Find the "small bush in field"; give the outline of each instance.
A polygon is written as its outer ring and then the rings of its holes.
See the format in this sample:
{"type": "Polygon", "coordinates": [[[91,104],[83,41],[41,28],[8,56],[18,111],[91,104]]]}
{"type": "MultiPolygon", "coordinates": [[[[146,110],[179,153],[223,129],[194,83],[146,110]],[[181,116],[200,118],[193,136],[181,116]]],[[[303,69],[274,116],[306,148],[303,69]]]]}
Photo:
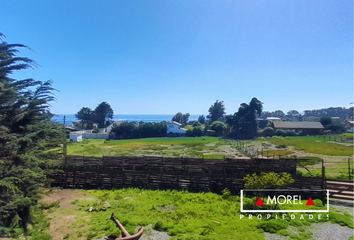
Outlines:
{"type": "Polygon", "coordinates": [[[228,199],[231,194],[230,190],[226,188],[222,191],[222,198],[224,199],[228,199]]]}
{"type": "Polygon", "coordinates": [[[246,182],[245,184],[245,188],[248,189],[273,189],[281,187],[294,182],[294,180],[289,173],[281,174],[276,173],[272,172],[267,172],[269,173],[262,172],[260,176],[255,173],[251,175],[248,175],[242,179],[246,182]]]}
{"type": "Polygon", "coordinates": [[[284,220],[279,220],[274,219],[267,221],[260,224],[259,225],[258,227],[263,229],[263,230],[267,232],[274,233],[280,230],[285,229],[287,228],[289,224],[288,222],[284,220]]]}

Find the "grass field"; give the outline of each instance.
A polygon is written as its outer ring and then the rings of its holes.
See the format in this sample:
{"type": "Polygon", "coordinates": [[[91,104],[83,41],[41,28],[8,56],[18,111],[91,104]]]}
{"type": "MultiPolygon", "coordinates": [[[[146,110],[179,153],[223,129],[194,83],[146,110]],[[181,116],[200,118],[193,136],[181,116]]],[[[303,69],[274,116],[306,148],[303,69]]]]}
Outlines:
{"type": "Polygon", "coordinates": [[[263,141],[278,145],[295,146],[295,150],[299,151],[303,151],[309,153],[326,155],[331,156],[353,156],[353,143],[338,143],[329,141],[322,138],[314,137],[310,136],[300,137],[296,137],[291,137],[261,138],[256,141],[263,141]]]}
{"type": "MultiPolygon", "coordinates": [[[[265,213],[262,219],[258,219],[255,214],[251,220],[248,216],[240,218],[240,196],[219,195],[212,193],[191,193],[184,191],[170,191],[135,189],[130,188],[117,190],[84,190],[76,191],[76,196],[70,202],[77,207],[66,205],[66,208],[48,208],[48,204],[39,204],[43,212],[36,212],[43,218],[40,232],[36,230],[42,234],[61,234],[60,238],[53,239],[100,239],[104,236],[115,234],[120,236],[121,232],[110,218],[111,213],[114,212],[119,220],[125,227],[129,233],[135,233],[139,227],[143,226],[148,234],[153,229],[160,232],[167,232],[172,240],[205,240],[264,239],[264,232],[276,233],[279,235],[288,236],[292,239],[310,239],[312,234],[310,224],[318,222],[324,222],[328,221],[353,228],[352,216],[346,213],[330,211],[329,218],[323,217],[319,220],[317,214],[313,214],[313,219],[309,219],[309,215],[304,213],[304,219],[300,220],[301,213],[295,213],[295,219],[291,219],[290,214],[286,214],[286,220],[275,219],[275,213],[267,221],[265,213]],[[57,224],[62,224],[62,221],[71,221],[59,228],[57,224]],[[51,225],[50,232],[44,223],[48,224],[48,219],[51,225]],[[92,212],[87,211],[92,207],[92,212]],[[110,204],[108,208],[106,203],[110,204]]],[[[310,206],[311,209],[323,209],[322,202],[314,199],[316,206],[310,206]]],[[[257,199],[244,198],[245,203],[255,204],[257,199]]],[[[292,205],[292,209],[300,209],[296,206],[292,205]]],[[[38,239],[52,239],[43,237],[38,239]]],[[[307,200],[303,200],[304,205],[307,200]]]]}
{"type": "MultiPolygon", "coordinates": [[[[84,142],[67,144],[68,155],[101,156],[153,156],[176,157],[191,157],[196,158],[221,159],[225,157],[245,157],[245,153],[236,149],[236,141],[224,141],[214,137],[183,137],[179,138],[154,138],[122,140],[85,139],[84,142]]],[[[307,136],[305,137],[285,137],[259,138],[255,140],[241,141],[249,146],[254,146],[258,151],[260,157],[262,153],[260,149],[264,149],[263,153],[263,157],[293,156],[310,158],[315,156],[324,159],[326,168],[326,176],[332,178],[349,179],[348,168],[348,157],[353,156],[353,142],[348,142],[340,143],[317,137],[307,136]],[[279,149],[275,147],[282,145],[279,149]],[[315,155],[320,154],[320,156],[315,155]]],[[[307,169],[303,168],[299,165],[299,170],[306,174],[318,175],[322,173],[320,160],[316,164],[310,164],[307,169]]]]}
{"type": "Polygon", "coordinates": [[[134,156],[149,155],[169,157],[202,157],[204,154],[204,157],[218,159],[223,159],[224,156],[229,157],[238,154],[238,152],[223,141],[215,137],[182,137],[180,138],[150,138],[126,140],[114,140],[92,139],[86,139],[82,142],[78,143],[72,143],[68,144],[67,148],[69,156],[70,155],[101,156],[134,156]]]}

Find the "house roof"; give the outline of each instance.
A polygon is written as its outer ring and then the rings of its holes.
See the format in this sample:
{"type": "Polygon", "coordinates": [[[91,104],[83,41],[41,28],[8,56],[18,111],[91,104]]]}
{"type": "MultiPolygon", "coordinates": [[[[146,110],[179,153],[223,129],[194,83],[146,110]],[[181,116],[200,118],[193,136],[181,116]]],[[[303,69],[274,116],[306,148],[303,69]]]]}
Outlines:
{"type": "Polygon", "coordinates": [[[178,122],[173,121],[170,123],[168,124],[175,124],[179,126],[183,125],[182,124],[178,122]]]}
{"type": "Polygon", "coordinates": [[[324,128],[320,122],[287,122],[279,121],[275,121],[273,122],[274,128],[285,129],[322,129],[324,128]]]}
{"type": "Polygon", "coordinates": [[[270,120],[282,120],[280,118],[276,117],[268,117],[265,119],[270,120]]]}

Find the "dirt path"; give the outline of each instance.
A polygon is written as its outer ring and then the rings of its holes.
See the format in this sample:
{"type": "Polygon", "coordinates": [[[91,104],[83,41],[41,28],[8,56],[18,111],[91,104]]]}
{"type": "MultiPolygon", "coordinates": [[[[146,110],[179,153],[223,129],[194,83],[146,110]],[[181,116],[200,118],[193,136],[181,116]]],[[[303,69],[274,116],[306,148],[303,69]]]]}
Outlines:
{"type": "MultiPolygon", "coordinates": [[[[50,224],[49,233],[53,238],[53,240],[72,239],[78,239],[83,240],[87,237],[79,235],[77,228],[70,228],[76,222],[77,218],[77,211],[71,210],[77,208],[77,206],[70,203],[76,199],[95,200],[96,198],[89,195],[87,191],[82,190],[60,189],[56,189],[45,197],[41,202],[50,203],[58,201],[60,202],[60,207],[47,212],[47,216],[50,220],[50,224]]],[[[164,232],[160,232],[153,230],[150,223],[150,225],[144,227],[145,231],[141,239],[144,240],[167,240],[171,237],[164,232]]],[[[84,230],[81,226],[80,231],[82,232],[84,230]]],[[[89,220],[89,218],[84,220],[89,220]]]]}
{"type": "Polygon", "coordinates": [[[74,209],[78,207],[70,203],[76,199],[84,198],[86,195],[85,193],[74,190],[68,189],[57,189],[43,199],[42,202],[50,203],[58,201],[60,202],[60,207],[57,209],[53,209],[53,211],[48,211],[47,216],[50,220],[50,224],[49,233],[53,238],[53,240],[61,240],[66,237],[70,236],[71,237],[75,237],[75,239],[84,239],[84,237],[78,237],[76,229],[71,229],[70,227],[76,220],[76,215],[75,211],[70,211],[70,209],[74,209]]]}

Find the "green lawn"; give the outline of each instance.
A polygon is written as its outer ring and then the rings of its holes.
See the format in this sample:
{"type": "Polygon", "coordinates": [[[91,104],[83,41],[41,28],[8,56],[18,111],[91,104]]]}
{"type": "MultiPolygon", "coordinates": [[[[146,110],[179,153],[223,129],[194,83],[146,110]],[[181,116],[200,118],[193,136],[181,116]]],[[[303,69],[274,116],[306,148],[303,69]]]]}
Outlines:
{"type": "Polygon", "coordinates": [[[319,154],[331,156],[353,156],[353,144],[345,145],[338,143],[331,142],[322,138],[314,137],[310,136],[302,137],[296,136],[298,137],[287,137],[265,138],[257,139],[257,141],[264,141],[278,145],[295,146],[295,150],[302,151],[309,153],[319,154]]]}
{"type": "Polygon", "coordinates": [[[200,157],[208,155],[211,158],[223,159],[224,155],[231,156],[232,154],[225,151],[226,143],[218,138],[214,137],[192,137],[170,138],[149,138],[141,139],[119,140],[88,139],[86,139],[82,142],[76,143],[70,143],[67,147],[68,155],[102,156],[116,156],[151,155],[169,157],[200,157]]]}
{"type": "MultiPolygon", "coordinates": [[[[310,220],[308,214],[304,214],[304,219],[300,220],[301,213],[295,213],[296,219],[291,220],[291,215],[286,213],[286,221],[279,218],[275,220],[275,212],[267,221],[265,213],[262,219],[257,219],[257,213],[250,219],[247,214],[240,218],[240,196],[219,195],[212,193],[192,193],[185,191],[169,191],[138,189],[129,188],[117,190],[92,190],[88,191],[82,190],[78,191],[81,196],[72,202],[78,208],[70,208],[70,215],[76,216],[75,222],[62,231],[68,232],[65,239],[100,239],[104,236],[115,234],[120,236],[121,232],[110,218],[111,213],[115,213],[120,222],[124,225],[129,233],[136,233],[139,227],[144,226],[147,232],[151,231],[151,228],[161,232],[166,232],[171,236],[171,240],[209,240],[264,239],[264,231],[290,236],[290,239],[308,239],[313,234],[309,231],[311,223],[329,221],[346,226],[353,227],[352,217],[348,214],[330,212],[329,219],[323,213],[320,221],[317,214],[313,214],[313,219],[310,220]],[[107,201],[111,207],[104,206],[107,201]],[[301,231],[292,231],[296,228],[301,231]],[[87,211],[92,207],[92,212],[87,211]]],[[[52,217],[60,216],[65,209],[53,208],[44,211],[44,215],[50,213],[52,217]]],[[[322,202],[314,199],[316,206],[310,206],[311,209],[323,209],[322,202]]],[[[244,203],[254,205],[257,199],[244,198],[244,203]]],[[[294,210],[299,208],[293,205],[294,210]]],[[[42,229],[43,235],[46,230],[42,229]]],[[[307,200],[303,200],[304,205],[307,200]]]]}

